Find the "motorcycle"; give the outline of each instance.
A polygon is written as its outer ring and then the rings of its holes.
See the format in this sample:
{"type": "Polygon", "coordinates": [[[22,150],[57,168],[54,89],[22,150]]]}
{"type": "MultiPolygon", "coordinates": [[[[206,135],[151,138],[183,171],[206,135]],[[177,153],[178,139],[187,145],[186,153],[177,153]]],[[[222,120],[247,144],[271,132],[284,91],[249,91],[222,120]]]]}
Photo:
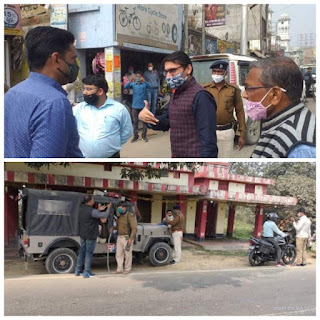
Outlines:
{"type": "MultiPolygon", "coordinates": [[[[252,237],[250,240],[250,244],[248,253],[249,259],[249,263],[253,266],[260,266],[269,261],[276,261],[277,256],[277,252],[273,245],[266,240],[258,238],[252,237]]],[[[281,258],[284,264],[293,264],[296,258],[296,249],[294,245],[290,243],[290,237],[288,234],[286,237],[276,236],[275,239],[279,245],[281,249],[281,258]]]]}

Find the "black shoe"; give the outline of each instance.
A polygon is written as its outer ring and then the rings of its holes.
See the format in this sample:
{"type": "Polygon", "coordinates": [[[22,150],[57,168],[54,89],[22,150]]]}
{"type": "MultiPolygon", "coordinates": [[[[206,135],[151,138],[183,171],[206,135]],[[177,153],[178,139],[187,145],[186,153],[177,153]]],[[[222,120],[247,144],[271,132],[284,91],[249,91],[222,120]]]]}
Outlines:
{"type": "Polygon", "coordinates": [[[135,137],[131,140],[131,143],[133,143],[139,139],[139,136],[135,137]]]}
{"type": "Polygon", "coordinates": [[[179,263],[174,260],[173,260],[169,262],[171,263],[169,264],[176,264],[179,263]]]}

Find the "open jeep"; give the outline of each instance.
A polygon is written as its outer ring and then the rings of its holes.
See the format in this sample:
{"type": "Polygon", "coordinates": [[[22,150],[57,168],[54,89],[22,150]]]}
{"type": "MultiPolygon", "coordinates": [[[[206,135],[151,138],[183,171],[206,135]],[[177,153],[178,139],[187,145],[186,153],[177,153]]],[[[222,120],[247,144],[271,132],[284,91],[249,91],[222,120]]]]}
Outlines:
{"type": "MultiPolygon", "coordinates": [[[[19,233],[20,237],[20,256],[24,257],[26,264],[29,258],[36,260],[44,260],[48,273],[69,273],[74,272],[77,258],[77,253],[80,247],[80,243],[78,219],[80,205],[82,204],[85,194],[76,192],[66,191],[39,190],[24,188],[22,194],[22,228],[19,233]]],[[[134,240],[133,249],[134,256],[147,257],[154,266],[162,266],[168,264],[172,259],[172,252],[173,242],[170,229],[166,226],[148,223],[138,223],[136,236],[134,240]]],[[[101,224],[101,234],[97,241],[94,256],[103,256],[114,255],[116,252],[116,241],[115,236],[108,231],[114,222],[115,216],[114,214],[117,206],[122,200],[118,198],[105,196],[94,196],[95,202],[103,204],[109,203],[113,204],[110,215],[106,224],[101,224]]],[[[135,212],[135,204],[128,202],[130,211],[135,212]]]]}

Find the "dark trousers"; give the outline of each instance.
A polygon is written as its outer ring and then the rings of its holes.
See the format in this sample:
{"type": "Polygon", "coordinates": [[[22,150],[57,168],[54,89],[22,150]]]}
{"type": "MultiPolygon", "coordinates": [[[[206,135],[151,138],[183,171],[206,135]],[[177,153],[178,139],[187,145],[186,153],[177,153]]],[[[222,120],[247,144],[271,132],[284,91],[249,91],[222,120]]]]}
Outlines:
{"type": "Polygon", "coordinates": [[[266,240],[272,244],[273,244],[273,245],[277,251],[277,263],[280,263],[281,257],[281,249],[279,245],[276,240],[272,237],[273,238],[269,237],[271,238],[263,238],[266,240]]]}
{"type": "MultiPolygon", "coordinates": [[[[138,137],[138,123],[139,121],[138,116],[140,112],[143,109],[138,109],[132,108],[133,125],[134,137],[138,137]]],[[[143,122],[142,134],[142,138],[146,138],[147,128],[147,124],[143,122]]]]}

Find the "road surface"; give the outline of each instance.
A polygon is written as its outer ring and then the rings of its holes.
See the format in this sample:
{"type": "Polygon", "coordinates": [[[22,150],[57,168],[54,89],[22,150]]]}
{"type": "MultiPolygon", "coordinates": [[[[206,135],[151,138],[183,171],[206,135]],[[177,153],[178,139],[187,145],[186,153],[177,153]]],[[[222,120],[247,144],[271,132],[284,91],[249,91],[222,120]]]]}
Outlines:
{"type": "MultiPolygon", "coordinates": [[[[121,154],[121,158],[171,158],[170,137],[169,132],[154,131],[149,128],[147,134],[149,141],[147,143],[141,140],[141,132],[140,135],[140,139],[134,143],[129,142],[131,139],[124,145],[121,154]]],[[[230,158],[250,158],[251,155],[254,149],[254,145],[245,145],[239,152],[235,143],[233,152],[230,156],[230,158]]],[[[308,98],[306,104],[307,107],[316,115],[316,103],[310,98],[308,98]]]]}
{"type": "Polygon", "coordinates": [[[39,275],[16,278],[5,278],[4,283],[4,312],[5,316],[179,316],[256,316],[260,315],[316,316],[316,268],[314,264],[304,267],[283,267],[279,268],[272,266],[219,270],[174,271],[174,266],[168,266],[168,271],[139,272],[135,271],[129,275],[101,274],[94,278],[86,279],[72,275],[39,275]]]}

